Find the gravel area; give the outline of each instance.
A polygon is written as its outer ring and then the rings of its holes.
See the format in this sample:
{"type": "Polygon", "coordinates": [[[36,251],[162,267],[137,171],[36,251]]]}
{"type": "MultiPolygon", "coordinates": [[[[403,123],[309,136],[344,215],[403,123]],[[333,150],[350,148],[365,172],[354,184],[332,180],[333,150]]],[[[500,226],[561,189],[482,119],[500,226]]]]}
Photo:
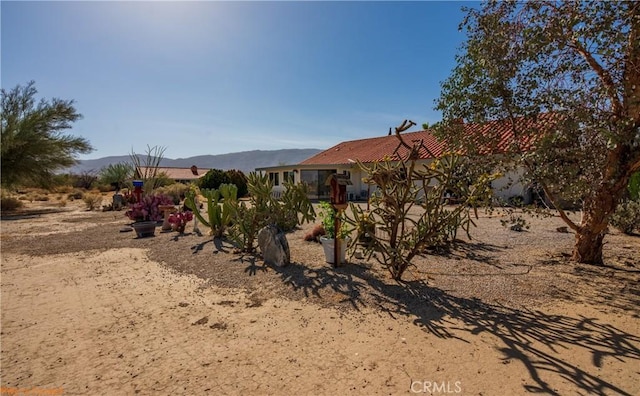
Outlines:
{"type": "Polygon", "coordinates": [[[624,235],[614,230],[607,236],[604,251],[606,267],[598,267],[573,263],[569,260],[574,234],[557,232],[556,228],[564,225],[558,217],[544,218],[528,218],[532,228],[522,232],[511,231],[500,224],[500,214],[481,214],[471,232],[471,240],[464,235],[450,252],[417,257],[401,282],[393,281],[385,269],[373,259],[369,261],[350,258],[347,265],[335,268],[325,262],[322,247],[316,243],[303,241],[303,236],[314,224],[306,224],[287,236],[291,251],[292,264],[284,269],[265,265],[259,255],[238,254],[230,243],[192,232],[191,222],[185,235],[157,230],[155,237],[138,239],[133,232],[126,232],[129,223],[122,212],[87,212],[73,205],[65,208],[32,208],[16,216],[4,216],[2,222],[2,251],[36,256],[131,247],[148,249],[149,258],[177,273],[192,274],[204,280],[206,286],[246,289],[256,305],[270,298],[280,297],[292,300],[305,299],[324,306],[333,306],[343,309],[376,308],[389,313],[408,311],[414,312],[438,306],[438,302],[454,296],[461,305],[472,306],[479,303],[518,309],[531,309],[557,299],[594,302],[640,315],[640,237],[624,235]],[[43,222],[36,232],[32,231],[33,222],[43,222]],[[20,226],[26,218],[30,224],[29,230],[20,226]]]}

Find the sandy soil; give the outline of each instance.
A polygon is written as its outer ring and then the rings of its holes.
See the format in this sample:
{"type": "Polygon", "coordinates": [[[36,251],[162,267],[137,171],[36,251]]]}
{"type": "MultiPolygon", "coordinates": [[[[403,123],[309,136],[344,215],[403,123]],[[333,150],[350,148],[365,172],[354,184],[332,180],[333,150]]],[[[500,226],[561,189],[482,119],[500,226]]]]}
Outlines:
{"type": "Polygon", "coordinates": [[[514,395],[526,393],[640,395],[640,238],[610,232],[605,248],[606,268],[578,265],[568,261],[573,234],[556,232],[560,219],[533,219],[531,231],[519,233],[503,229],[497,216],[483,216],[469,239],[447,254],[419,257],[403,283],[393,282],[379,264],[352,259],[348,265],[335,269],[324,262],[321,245],[301,241],[309,225],[288,235],[293,263],[284,269],[267,266],[257,257],[234,254],[231,246],[191,232],[183,236],[159,232],[153,238],[136,239],[132,232],[120,232],[128,222],[121,212],[87,212],[72,203],[62,209],[33,206],[20,216],[4,216],[1,221],[1,391],[37,394],[406,394],[514,395]]]}

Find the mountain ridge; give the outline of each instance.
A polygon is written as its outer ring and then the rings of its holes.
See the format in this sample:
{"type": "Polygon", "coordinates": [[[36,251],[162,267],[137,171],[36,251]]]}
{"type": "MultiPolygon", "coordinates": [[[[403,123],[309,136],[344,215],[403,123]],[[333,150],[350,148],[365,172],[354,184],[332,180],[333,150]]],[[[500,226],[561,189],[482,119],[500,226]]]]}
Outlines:
{"type": "MultiPolygon", "coordinates": [[[[279,150],[254,150],[214,155],[201,155],[184,158],[163,158],[159,166],[188,168],[194,165],[200,168],[219,169],[226,170],[235,169],[247,173],[253,171],[257,168],[284,165],[290,165],[297,164],[323,150],[317,149],[281,149],[279,150]]],[[[66,169],[64,173],[97,173],[101,169],[111,164],[126,162],[130,163],[131,159],[129,155],[110,156],[94,159],[80,160],[78,164],[66,169]]]]}

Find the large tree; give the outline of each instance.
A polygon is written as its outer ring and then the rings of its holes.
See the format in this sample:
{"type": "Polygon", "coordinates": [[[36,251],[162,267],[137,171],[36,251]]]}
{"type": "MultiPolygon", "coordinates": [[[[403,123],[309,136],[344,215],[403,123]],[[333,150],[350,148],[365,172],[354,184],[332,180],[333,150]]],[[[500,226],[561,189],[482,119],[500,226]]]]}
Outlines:
{"type": "Polygon", "coordinates": [[[5,187],[10,187],[24,183],[48,184],[55,171],[71,166],[76,163],[75,154],[92,152],[92,147],[86,139],[61,133],[72,127],[72,123],[81,118],[81,114],[77,113],[72,100],[63,100],[55,98],[48,101],[43,99],[36,104],[37,91],[33,81],[24,86],[17,86],[9,91],[1,90],[2,111],[1,116],[1,184],[5,187]]]}
{"type": "Polygon", "coordinates": [[[460,119],[490,126],[500,119],[512,138],[507,146],[502,146],[510,155],[500,156],[504,164],[525,168],[527,177],[539,184],[577,237],[572,258],[583,263],[602,264],[602,246],[609,219],[624,193],[631,175],[640,168],[640,2],[570,1],[493,2],[483,3],[481,9],[467,9],[467,16],[461,25],[467,34],[467,39],[456,59],[457,64],[449,78],[442,83],[442,92],[436,107],[443,112],[442,134],[449,142],[461,145],[471,153],[476,148],[498,143],[506,135],[479,128],[480,134],[469,133],[469,129],[461,126],[460,119]],[[562,202],[578,202],[583,210],[580,222],[573,222],[562,209],[562,202]]]}

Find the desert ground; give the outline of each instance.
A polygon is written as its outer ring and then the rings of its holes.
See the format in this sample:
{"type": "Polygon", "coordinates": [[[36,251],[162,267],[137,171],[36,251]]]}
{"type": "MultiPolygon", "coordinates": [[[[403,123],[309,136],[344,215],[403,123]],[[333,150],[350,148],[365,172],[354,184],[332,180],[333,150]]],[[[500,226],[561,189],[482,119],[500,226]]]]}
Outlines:
{"type": "Polygon", "coordinates": [[[235,254],[231,245],[194,233],[190,222],[185,235],[157,232],[154,237],[138,239],[133,232],[121,232],[129,222],[122,212],[87,212],[79,200],[62,207],[35,202],[16,215],[3,214],[0,224],[1,260],[1,394],[129,395],[262,394],[357,394],[388,395],[405,394],[514,395],[537,393],[557,395],[640,395],[640,236],[628,236],[611,229],[604,250],[606,267],[575,264],[568,259],[575,235],[555,230],[564,223],[557,217],[530,220],[533,227],[523,232],[512,231],[500,225],[500,214],[481,214],[469,240],[465,237],[449,252],[418,257],[402,282],[394,282],[378,263],[351,258],[349,263],[335,269],[325,262],[321,245],[301,239],[312,226],[308,224],[287,235],[293,264],[283,268],[265,265],[259,256],[235,254]]]}

